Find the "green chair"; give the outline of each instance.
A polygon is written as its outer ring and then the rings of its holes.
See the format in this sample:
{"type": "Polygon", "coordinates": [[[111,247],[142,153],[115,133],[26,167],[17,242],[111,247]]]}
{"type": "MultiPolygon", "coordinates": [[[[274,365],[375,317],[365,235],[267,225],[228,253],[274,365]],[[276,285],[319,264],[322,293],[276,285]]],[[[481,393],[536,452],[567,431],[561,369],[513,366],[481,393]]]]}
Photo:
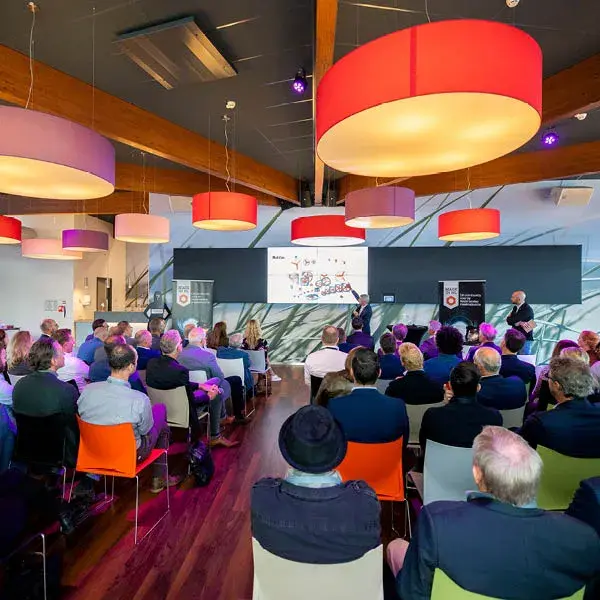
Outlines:
{"type": "Polygon", "coordinates": [[[537,450],[543,461],[544,465],[537,501],[539,507],[548,510],[565,510],[569,505],[577,488],[582,480],[600,475],[600,458],[574,458],[559,453],[542,446],[538,446],[537,450]]]}
{"type": "MultiPolygon", "coordinates": [[[[500,598],[482,595],[465,590],[459,586],[447,575],[441,570],[436,568],[434,576],[431,600],[502,600],[500,598]]],[[[583,600],[585,587],[571,596],[560,600],[583,600]]]]}

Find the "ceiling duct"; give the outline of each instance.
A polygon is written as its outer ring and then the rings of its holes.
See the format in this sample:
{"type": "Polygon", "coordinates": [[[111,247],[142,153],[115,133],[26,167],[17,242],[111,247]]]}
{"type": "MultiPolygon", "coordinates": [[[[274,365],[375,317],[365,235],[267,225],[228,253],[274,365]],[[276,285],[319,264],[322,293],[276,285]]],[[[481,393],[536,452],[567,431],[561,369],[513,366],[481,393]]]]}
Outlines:
{"type": "Polygon", "coordinates": [[[115,43],[129,58],[165,88],[169,90],[181,85],[207,82],[232,77],[237,74],[234,68],[220,53],[204,33],[200,29],[192,16],[124,33],[118,36],[115,43]]]}

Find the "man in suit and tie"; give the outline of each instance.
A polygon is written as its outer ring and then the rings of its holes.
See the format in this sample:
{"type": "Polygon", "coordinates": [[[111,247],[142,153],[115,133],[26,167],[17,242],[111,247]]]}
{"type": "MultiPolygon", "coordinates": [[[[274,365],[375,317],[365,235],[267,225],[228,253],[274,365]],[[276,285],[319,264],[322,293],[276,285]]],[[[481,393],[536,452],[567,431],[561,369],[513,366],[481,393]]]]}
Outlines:
{"type": "Polygon", "coordinates": [[[145,371],[149,360],[151,359],[160,357],[160,351],[151,348],[153,339],[152,338],[152,334],[147,330],[141,330],[135,333],[135,337],[136,345],[135,345],[138,357],[137,366],[137,371],[145,371]]]}
{"type": "Polygon", "coordinates": [[[526,340],[524,345],[519,354],[530,355],[533,343],[533,331],[531,323],[534,319],[534,312],[530,305],[525,302],[526,296],[525,291],[514,291],[511,297],[511,302],[514,306],[506,319],[507,324],[514,328],[525,336],[526,340]]]}
{"type": "Polygon", "coordinates": [[[40,326],[40,329],[42,333],[39,339],[52,339],[54,335],[59,329],[57,322],[54,319],[48,318],[43,320],[40,326]]]}
{"type": "Polygon", "coordinates": [[[360,317],[354,317],[351,323],[353,331],[351,335],[347,337],[347,342],[353,346],[363,346],[372,350],[374,349],[375,344],[373,339],[364,329],[364,323],[360,317]]]}
{"type": "Polygon", "coordinates": [[[379,360],[377,354],[367,348],[358,348],[353,356],[350,374],[354,382],[354,388],[349,395],[330,399],[328,408],[334,417],[340,424],[348,441],[367,443],[382,443],[394,441],[403,436],[404,444],[408,443],[409,426],[406,408],[403,401],[383,395],[377,389],[375,384],[380,374],[379,360]]]}
{"type": "Polygon", "coordinates": [[[524,406],[527,400],[527,392],[524,382],[517,376],[503,377],[499,374],[501,365],[501,355],[492,347],[480,347],[474,355],[474,362],[481,374],[480,384],[481,388],[478,394],[478,402],[484,406],[500,410],[507,410],[516,409],[524,406]]]}
{"type": "Polygon", "coordinates": [[[501,343],[501,353],[502,351],[500,374],[503,377],[517,376],[527,385],[529,384],[531,390],[535,388],[536,380],[536,374],[535,367],[531,364],[519,359],[517,355],[521,350],[525,343],[525,336],[519,331],[513,328],[507,331],[501,343]]]}
{"type": "Polygon", "coordinates": [[[371,329],[370,324],[372,316],[372,308],[370,305],[370,299],[368,294],[358,294],[353,288],[351,292],[358,302],[357,306],[352,313],[352,318],[360,317],[363,323],[363,330],[366,335],[371,335],[371,329]]]}

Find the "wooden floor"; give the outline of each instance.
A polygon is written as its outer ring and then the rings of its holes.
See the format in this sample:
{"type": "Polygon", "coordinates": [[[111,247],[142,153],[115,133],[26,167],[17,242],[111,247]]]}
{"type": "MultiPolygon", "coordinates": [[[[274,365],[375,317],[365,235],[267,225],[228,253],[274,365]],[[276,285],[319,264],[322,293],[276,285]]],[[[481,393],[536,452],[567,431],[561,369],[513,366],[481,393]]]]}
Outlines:
{"type": "MultiPolygon", "coordinates": [[[[168,599],[238,600],[252,598],[252,565],[249,497],[252,484],[262,476],[281,476],[286,468],[278,450],[277,437],[282,421],[308,400],[308,390],[303,383],[302,367],[277,367],[283,382],[273,384],[273,395],[266,401],[261,397],[252,424],[234,429],[231,437],[242,442],[238,449],[217,449],[213,454],[216,465],[215,476],[208,487],[196,488],[189,479],[171,493],[171,511],[159,526],[135,548],[133,544],[133,509],[135,505],[134,481],[126,481],[117,486],[118,500],[106,512],[91,518],[66,541],[64,575],[65,597],[69,600],[151,600],[168,599]]],[[[165,492],[156,497],[145,492],[141,498],[141,523],[147,523],[165,508],[165,492]]],[[[183,472],[183,462],[175,457],[169,464],[183,472]]],[[[150,482],[146,480],[141,484],[147,488],[150,482]]]]}

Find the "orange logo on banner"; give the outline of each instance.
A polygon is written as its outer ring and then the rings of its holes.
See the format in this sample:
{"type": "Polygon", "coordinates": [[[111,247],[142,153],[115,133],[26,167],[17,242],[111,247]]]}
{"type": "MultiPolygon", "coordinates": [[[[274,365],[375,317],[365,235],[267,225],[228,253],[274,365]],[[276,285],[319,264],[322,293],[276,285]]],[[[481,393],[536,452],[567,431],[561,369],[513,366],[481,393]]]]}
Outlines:
{"type": "Polygon", "coordinates": [[[185,294],[180,294],[179,299],[179,304],[183,306],[185,306],[188,302],[189,299],[187,295],[185,294]]]}
{"type": "Polygon", "coordinates": [[[452,296],[448,296],[446,299],[446,304],[449,306],[454,306],[457,302],[457,301],[456,297],[452,296]]]}

